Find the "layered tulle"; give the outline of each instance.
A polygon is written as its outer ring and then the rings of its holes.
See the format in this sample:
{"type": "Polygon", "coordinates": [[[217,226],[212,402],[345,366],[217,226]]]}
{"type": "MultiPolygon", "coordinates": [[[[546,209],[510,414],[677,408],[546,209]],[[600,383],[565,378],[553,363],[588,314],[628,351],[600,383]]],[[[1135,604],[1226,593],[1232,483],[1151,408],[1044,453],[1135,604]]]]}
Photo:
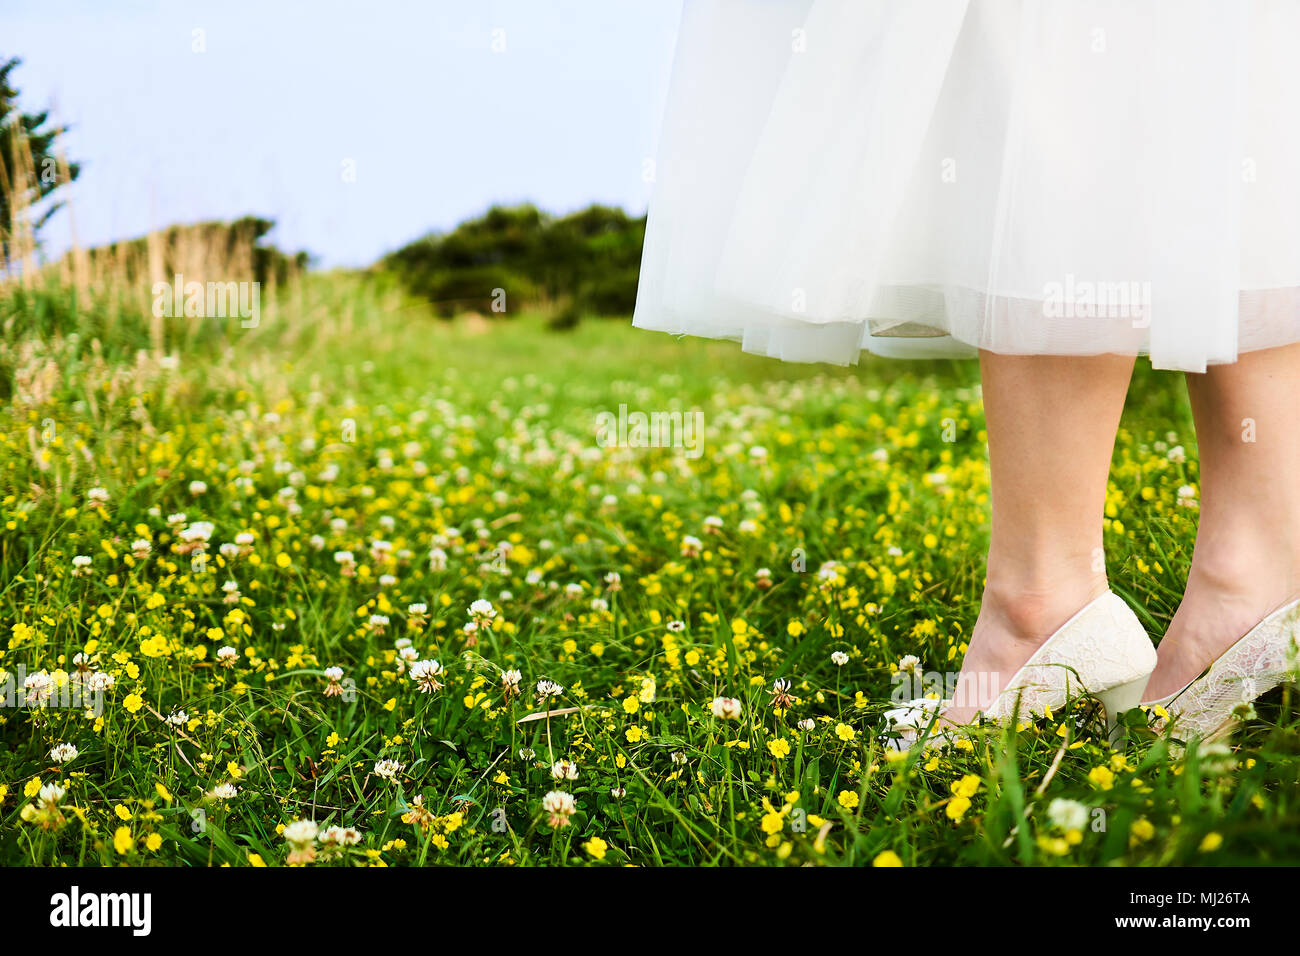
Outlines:
{"type": "Polygon", "coordinates": [[[1156,367],[1199,371],[1248,351],[1300,340],[1300,1],[1277,0],[686,0],[651,204],[634,325],[643,328],[741,340],[744,349],[796,361],[855,362],[863,349],[899,357],[972,355],[979,348],[1014,354],[1147,353],[1156,367]]]}

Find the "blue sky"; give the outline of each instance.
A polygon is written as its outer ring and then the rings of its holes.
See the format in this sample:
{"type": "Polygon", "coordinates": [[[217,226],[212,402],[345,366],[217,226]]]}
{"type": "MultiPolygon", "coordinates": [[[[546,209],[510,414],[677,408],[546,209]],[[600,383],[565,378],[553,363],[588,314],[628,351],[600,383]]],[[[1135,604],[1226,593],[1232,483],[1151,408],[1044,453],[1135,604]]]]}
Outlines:
{"type": "MultiPolygon", "coordinates": [[[[72,127],[65,148],[84,170],[72,193],[77,238],[84,246],[139,235],[162,225],[253,213],[277,220],[276,244],[315,253],[322,265],[363,265],[433,228],[446,229],[498,202],[530,201],[559,213],[600,201],[641,213],[649,197],[641,163],[654,154],[682,0],[184,0],[76,0],[57,3],[3,0],[0,54],[24,59],[13,75],[24,109],[48,108],[72,127]],[[354,163],[355,182],[344,181],[347,160],[354,163]]],[[[71,217],[61,212],[44,233],[49,254],[59,255],[71,240],[71,217]]]]}

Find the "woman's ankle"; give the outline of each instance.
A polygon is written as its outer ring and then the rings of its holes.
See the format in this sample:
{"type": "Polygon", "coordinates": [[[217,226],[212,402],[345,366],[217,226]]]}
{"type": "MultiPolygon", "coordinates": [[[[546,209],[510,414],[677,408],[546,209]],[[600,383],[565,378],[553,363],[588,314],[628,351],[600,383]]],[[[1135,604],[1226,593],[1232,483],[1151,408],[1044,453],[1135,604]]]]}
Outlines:
{"type": "Polygon", "coordinates": [[[1108,581],[1105,573],[1092,573],[1069,577],[1062,576],[1042,577],[996,575],[987,579],[981,609],[981,616],[989,615],[989,624],[995,624],[1013,638],[1028,642],[1040,642],[1049,637],[1084,607],[1108,590],[1108,581]]]}
{"type": "Polygon", "coordinates": [[[1231,605],[1241,605],[1250,610],[1263,614],[1300,594],[1300,540],[1271,540],[1259,535],[1203,535],[1198,538],[1184,594],[1198,600],[1216,601],[1231,605]]]}

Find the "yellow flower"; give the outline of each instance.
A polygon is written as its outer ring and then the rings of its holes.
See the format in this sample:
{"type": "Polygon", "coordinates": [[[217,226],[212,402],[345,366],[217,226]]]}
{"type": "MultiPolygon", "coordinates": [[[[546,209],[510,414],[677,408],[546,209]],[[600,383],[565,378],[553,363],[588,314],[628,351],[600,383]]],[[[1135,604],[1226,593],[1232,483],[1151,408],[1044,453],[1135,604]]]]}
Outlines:
{"type": "Polygon", "coordinates": [[[250,853],[247,858],[250,866],[256,868],[264,868],[266,865],[261,856],[255,853],[250,853]]]}
{"type": "Polygon", "coordinates": [[[152,852],[156,852],[162,845],[162,837],[157,833],[150,833],[147,837],[145,843],[147,849],[152,852]]]}
{"type": "Polygon", "coordinates": [[[878,854],[873,860],[872,867],[902,867],[903,863],[900,857],[892,850],[885,850],[878,854]]]}
{"type": "Polygon", "coordinates": [[[589,855],[597,860],[603,860],[606,854],[609,845],[604,840],[599,837],[594,836],[584,844],[584,848],[589,855]]]}
{"type": "Polygon", "coordinates": [[[782,815],[774,810],[770,810],[761,818],[760,825],[764,833],[770,835],[778,833],[782,831],[784,824],[782,815]]]}
{"type": "Polygon", "coordinates": [[[1130,827],[1130,845],[1148,841],[1155,835],[1155,827],[1145,818],[1139,818],[1132,823],[1130,827]]]}
{"type": "Polygon", "coordinates": [[[850,742],[855,738],[856,732],[849,725],[842,723],[837,723],[835,730],[836,735],[841,741],[850,742]]]}
{"type": "Polygon", "coordinates": [[[847,790],[841,790],[837,797],[837,801],[841,807],[851,810],[857,808],[860,802],[858,793],[847,790]]]}
{"type": "Polygon", "coordinates": [[[789,743],[785,740],[781,738],[775,738],[767,742],[767,749],[772,755],[778,759],[782,759],[786,757],[790,754],[791,750],[789,743]]]}
{"type": "Polygon", "coordinates": [[[125,821],[129,821],[131,818],[131,812],[122,804],[118,804],[115,808],[114,812],[119,819],[125,821]]]}
{"type": "Polygon", "coordinates": [[[143,705],[143,700],[142,696],[136,693],[131,693],[124,699],[123,704],[126,710],[132,714],[137,713],[143,705]]]}
{"type": "Polygon", "coordinates": [[[973,797],[978,790],[981,783],[981,778],[973,774],[966,774],[952,785],[952,789],[955,794],[962,797],[973,797]]]}
{"type": "Polygon", "coordinates": [[[1092,769],[1089,773],[1089,780],[1099,787],[1104,790],[1108,790],[1112,788],[1114,783],[1115,775],[1108,767],[1103,766],[1099,766],[1092,769]]]}
{"type": "Polygon", "coordinates": [[[1043,835],[1038,838],[1038,846],[1045,852],[1057,856],[1065,856],[1069,851],[1069,843],[1064,837],[1043,835]]]}
{"type": "Polygon", "coordinates": [[[947,817],[955,822],[960,822],[971,805],[970,799],[964,796],[958,795],[952,798],[948,803],[945,812],[947,817]]]}
{"type": "Polygon", "coordinates": [[[1200,852],[1207,853],[1213,852],[1219,849],[1223,842],[1223,838],[1218,832],[1210,832],[1204,837],[1199,846],[1200,852]]]}
{"type": "Polygon", "coordinates": [[[161,782],[155,782],[155,789],[159,797],[163,799],[166,803],[170,804],[173,798],[167,788],[161,782]]]}
{"type": "Polygon", "coordinates": [[[626,731],[625,736],[629,743],[638,743],[645,735],[643,729],[639,726],[633,726],[626,731]]]}
{"type": "Polygon", "coordinates": [[[114,848],[118,854],[123,855],[129,852],[134,847],[134,839],[129,827],[125,826],[121,826],[115,832],[113,838],[114,848]]]}
{"type": "Polygon", "coordinates": [[[633,714],[637,712],[640,706],[640,702],[637,696],[629,696],[622,701],[622,709],[628,714],[633,714]]]}
{"type": "Polygon", "coordinates": [[[29,780],[24,787],[24,795],[29,798],[35,797],[40,791],[42,784],[40,776],[36,776],[29,780]]]}

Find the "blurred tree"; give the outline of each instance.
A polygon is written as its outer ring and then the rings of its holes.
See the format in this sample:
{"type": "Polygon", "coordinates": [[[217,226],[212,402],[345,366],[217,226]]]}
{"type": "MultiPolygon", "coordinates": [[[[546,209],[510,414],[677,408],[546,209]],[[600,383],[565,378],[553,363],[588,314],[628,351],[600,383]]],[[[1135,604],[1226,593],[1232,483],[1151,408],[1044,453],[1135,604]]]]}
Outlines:
{"type": "Polygon", "coordinates": [[[49,112],[24,113],[17,106],[18,90],[12,85],[11,74],[21,62],[18,58],[0,59],[0,243],[0,258],[7,263],[14,211],[38,207],[36,217],[30,223],[34,235],[63,204],[56,202],[41,204],[63,185],[78,178],[80,165],[72,162],[64,163],[59,159],[56,141],[66,131],[66,127],[48,126],[49,112]]]}
{"type": "Polygon", "coordinates": [[[634,304],[645,225],[644,217],[632,218],[620,209],[595,205],[563,217],[549,216],[530,204],[514,207],[492,207],[482,216],[464,222],[448,233],[425,236],[382,259],[379,267],[396,273],[410,291],[428,299],[440,315],[451,316],[470,309],[488,314],[502,289],[508,315],[525,308],[559,308],[571,323],[575,314],[627,315],[634,304]]]}

